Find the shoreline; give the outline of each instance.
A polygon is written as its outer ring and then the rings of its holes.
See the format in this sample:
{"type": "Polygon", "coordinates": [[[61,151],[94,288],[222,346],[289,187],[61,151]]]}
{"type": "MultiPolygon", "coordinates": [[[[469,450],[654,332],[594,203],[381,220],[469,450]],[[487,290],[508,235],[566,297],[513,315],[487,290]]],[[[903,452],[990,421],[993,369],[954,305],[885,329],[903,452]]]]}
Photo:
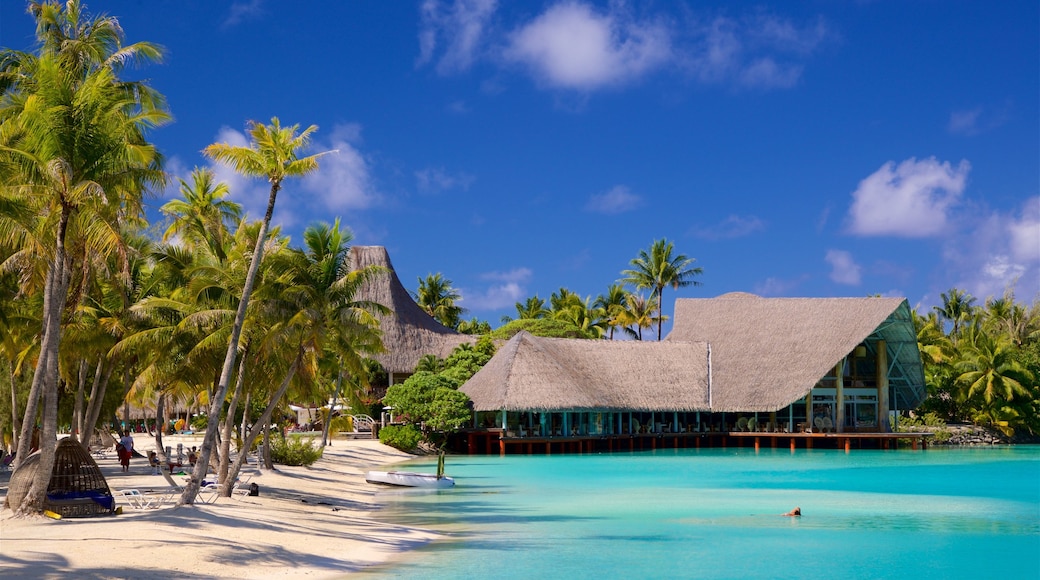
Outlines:
{"type": "MultiPolygon", "coordinates": [[[[255,466],[244,467],[242,477],[250,474],[261,490],[259,496],[220,498],[214,503],[174,508],[175,499],[156,509],[133,509],[118,498],[123,514],[111,517],[52,520],[43,517],[16,519],[9,508],[0,512],[0,576],[7,578],[196,578],[284,578],[293,577],[336,578],[380,564],[389,564],[403,554],[441,538],[443,534],[430,530],[385,523],[377,519],[376,487],[363,481],[366,470],[416,458],[372,440],[337,439],[325,451],[325,456],[310,467],[279,466],[275,471],[257,470],[255,466]]],[[[169,488],[164,476],[152,474],[144,458],[133,458],[129,472],[123,474],[113,451],[105,458],[96,460],[113,492],[126,489],[161,490],[169,488]]],[[[164,445],[199,445],[202,436],[164,436],[164,445]]],[[[135,436],[135,451],[145,454],[156,446],[153,436],[135,436]]],[[[0,495],[6,496],[11,472],[0,475],[0,495]]],[[[182,477],[172,476],[179,485],[182,477]]]]}

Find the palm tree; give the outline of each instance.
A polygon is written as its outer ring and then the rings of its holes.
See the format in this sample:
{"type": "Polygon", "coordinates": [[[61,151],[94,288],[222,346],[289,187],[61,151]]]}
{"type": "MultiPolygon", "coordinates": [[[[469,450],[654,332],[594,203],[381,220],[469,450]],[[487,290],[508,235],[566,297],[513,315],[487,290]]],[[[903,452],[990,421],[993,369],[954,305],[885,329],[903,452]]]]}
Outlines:
{"type": "Polygon", "coordinates": [[[226,183],[215,183],[215,176],[212,170],[195,168],[191,175],[191,184],[180,178],[180,189],[183,199],[174,199],[161,206],[160,211],[171,218],[171,222],[162,237],[165,243],[175,236],[179,236],[192,245],[207,244],[220,261],[225,259],[224,248],[229,241],[229,232],[236,228],[242,217],[242,206],[224,198],[230,193],[226,183]]]}
{"type": "Polygon", "coordinates": [[[217,425],[234,366],[249,299],[263,255],[264,246],[278,193],[285,179],[292,177],[301,177],[318,169],[318,157],[329,152],[303,157],[298,156],[318,127],[313,125],[298,134],[298,125],[283,128],[276,116],[268,126],[254,121],[249,123],[250,144],[246,146],[234,146],[226,143],[209,145],[204,151],[212,159],[227,164],[245,176],[266,178],[270,184],[269,199],[246,277],[218,383],[210,404],[207,428],[195,469],[177,505],[193,503],[206,470],[217,435],[217,425]]]}
{"type": "Polygon", "coordinates": [[[952,331],[950,335],[953,340],[958,341],[960,334],[960,327],[963,322],[970,318],[974,311],[974,306],[975,298],[965,292],[952,288],[947,292],[940,295],[943,303],[943,307],[935,306],[934,311],[941,317],[946,320],[952,322],[952,331]]]}
{"type": "Polygon", "coordinates": [[[643,340],[643,329],[653,328],[660,318],[658,304],[655,298],[648,299],[641,295],[631,293],[626,296],[624,309],[617,314],[617,323],[627,335],[637,340],[643,340]]]}
{"type": "MultiPolygon", "coordinates": [[[[547,308],[544,300],[535,295],[526,299],[525,303],[515,302],[515,307],[517,314],[517,319],[522,320],[546,318],[552,312],[547,308]]],[[[514,319],[508,316],[502,316],[502,322],[506,323],[510,322],[514,319]]]]}
{"type": "MultiPolygon", "coordinates": [[[[681,287],[702,285],[692,277],[702,275],[702,267],[691,267],[695,260],[682,254],[673,256],[674,245],[665,239],[653,241],[649,250],[640,250],[639,255],[630,262],[632,269],[622,271],[623,278],[620,282],[640,288],[651,289],[650,299],[656,298],[659,307],[663,309],[663,290],[667,285],[676,290],[681,287]]],[[[662,340],[662,327],[664,318],[663,313],[658,318],[658,340],[662,340]]]]}
{"type": "MultiPolygon", "coordinates": [[[[275,368],[284,369],[284,376],[278,389],[271,395],[264,413],[243,440],[243,448],[248,449],[267,423],[298,372],[304,373],[304,380],[313,386],[320,359],[327,356],[336,359],[340,368],[367,381],[364,357],[383,351],[376,314],[389,314],[388,309],[376,303],[355,299],[361,288],[379,274],[385,274],[385,269],[373,266],[351,271],[348,258],[351,235],[337,220],[332,226],[321,224],[309,227],[304,233],[305,250],[286,250],[272,257],[272,269],[277,279],[258,295],[266,311],[277,315],[259,347],[275,368]],[[295,355],[288,367],[284,367],[286,345],[291,345],[295,355]]],[[[243,452],[227,474],[227,480],[234,480],[245,459],[243,452]]],[[[224,495],[230,495],[230,486],[224,485],[224,495]]]]}
{"type": "Polygon", "coordinates": [[[997,399],[1008,402],[1018,397],[1029,398],[1031,394],[1027,386],[1034,378],[1031,372],[1015,358],[1013,345],[1010,340],[1002,337],[996,338],[984,332],[979,332],[963,354],[961,359],[954,366],[963,373],[956,378],[958,382],[967,387],[966,395],[969,399],[980,395],[989,406],[997,399]]]}
{"type": "MultiPolygon", "coordinates": [[[[65,4],[35,3],[30,7],[37,19],[37,36],[41,44],[39,56],[5,50],[0,71],[0,153],[17,176],[4,185],[29,200],[38,219],[29,229],[38,237],[33,243],[46,250],[41,256],[46,261],[41,346],[19,442],[18,457],[28,457],[29,443],[26,431],[33,428],[40,399],[48,401],[42,412],[41,441],[56,442],[58,358],[61,318],[66,306],[71,275],[69,247],[106,254],[119,248],[116,221],[141,215],[141,197],[147,186],[162,184],[161,159],[154,147],[144,140],[144,131],[169,119],[162,97],[142,83],[121,82],[116,74],[126,62],[157,59],[159,49],[145,44],[122,46],[122,32],[116,20],[102,17],[82,23],[80,2],[73,0],[65,4]]],[[[18,513],[39,512],[53,463],[55,444],[41,445],[39,471],[18,513]]]]}
{"type": "Polygon", "coordinates": [[[412,296],[418,305],[431,316],[446,327],[454,329],[458,327],[462,316],[466,313],[465,309],[455,304],[462,297],[456,289],[452,287],[452,281],[443,277],[441,273],[428,274],[426,278],[420,277],[418,289],[412,296]]]}
{"type": "Polygon", "coordinates": [[[613,284],[608,287],[606,294],[598,296],[593,305],[602,309],[605,313],[605,321],[609,328],[609,339],[613,340],[614,336],[614,332],[617,327],[623,326],[619,321],[619,316],[624,312],[626,298],[629,294],[621,284],[613,284]]]}

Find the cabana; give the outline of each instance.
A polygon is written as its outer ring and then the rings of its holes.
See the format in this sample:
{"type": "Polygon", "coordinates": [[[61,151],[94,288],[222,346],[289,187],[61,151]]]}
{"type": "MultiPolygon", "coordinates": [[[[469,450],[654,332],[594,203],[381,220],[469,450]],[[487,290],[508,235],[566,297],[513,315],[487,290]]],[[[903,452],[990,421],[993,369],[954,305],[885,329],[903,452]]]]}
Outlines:
{"type": "MultiPolygon", "coordinates": [[[[900,298],[764,298],[737,292],[712,299],[678,299],[674,329],[664,342],[546,339],[520,333],[460,389],[472,399],[476,413],[474,429],[498,434],[503,441],[526,437],[577,437],[634,438],[648,435],[672,437],[675,447],[689,442],[674,438],[679,434],[757,432],[799,434],[889,433],[889,410],[915,408],[925,396],[923,373],[909,305],[900,298]]],[[[847,449],[852,434],[841,437],[847,449]]]]}
{"type": "MultiPolygon", "coordinates": [[[[68,518],[110,515],[115,513],[115,501],[100,468],[84,447],[77,441],[71,438],[65,438],[58,442],[55,452],[55,461],[42,508],[68,518]]],[[[40,452],[36,451],[20,464],[11,476],[7,498],[8,508],[18,511],[39,469],[40,452]]]]}

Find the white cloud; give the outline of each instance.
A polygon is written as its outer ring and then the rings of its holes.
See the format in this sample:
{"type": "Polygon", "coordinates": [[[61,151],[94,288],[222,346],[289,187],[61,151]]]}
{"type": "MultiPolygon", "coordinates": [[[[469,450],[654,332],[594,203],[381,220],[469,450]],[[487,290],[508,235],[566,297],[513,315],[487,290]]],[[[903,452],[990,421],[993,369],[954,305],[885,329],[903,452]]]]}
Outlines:
{"type": "MultiPolygon", "coordinates": [[[[788,88],[797,84],[803,73],[805,61],[834,35],[822,17],[802,24],[760,11],[736,18],[721,16],[694,20],[687,10],[676,8],[655,10],[639,4],[641,15],[633,15],[634,10],[624,1],[611,1],[603,8],[585,0],[560,0],[532,18],[508,28],[492,26],[498,0],[456,0],[449,5],[440,0],[426,0],[421,4],[418,67],[433,63],[439,75],[465,72],[480,60],[525,69],[542,87],[584,92],[630,84],[660,70],[669,70],[711,84],[728,84],[761,89],[788,88]]],[[[500,81],[485,81],[500,90],[500,81]]]]}
{"type": "Polygon", "coordinates": [[[475,179],[473,176],[465,173],[450,174],[444,168],[426,168],[415,173],[417,184],[417,188],[420,193],[433,194],[455,189],[467,190],[475,179]]]}
{"type": "Polygon", "coordinates": [[[998,107],[977,107],[970,109],[955,111],[951,113],[947,127],[948,133],[969,136],[973,136],[1001,126],[1008,120],[1010,105],[1006,104],[998,107]]]}
{"type": "Polygon", "coordinates": [[[982,111],[980,107],[975,109],[962,111],[955,111],[951,114],[947,129],[950,133],[971,135],[977,133],[978,130],[977,125],[979,117],[982,111]]]}
{"type": "Polygon", "coordinates": [[[435,67],[438,73],[443,74],[466,71],[470,68],[478,56],[489,21],[497,6],[497,0],[455,0],[451,7],[447,7],[437,0],[425,0],[420,7],[421,18],[419,35],[420,53],[417,64],[421,66],[433,61],[439,44],[443,44],[443,51],[435,67]]]}
{"type": "Polygon", "coordinates": [[[755,285],[754,289],[754,293],[764,297],[789,295],[794,292],[807,280],[807,276],[803,275],[795,279],[785,279],[770,277],[760,283],[755,285]]]}
{"type": "Polygon", "coordinates": [[[547,86],[569,89],[586,90],[621,84],[639,78],[664,64],[671,56],[670,30],[661,23],[649,20],[636,22],[621,12],[618,4],[612,4],[606,13],[599,13],[590,5],[579,2],[562,2],[551,7],[533,20],[511,33],[503,54],[506,61],[526,66],[540,82],[547,86]]]}
{"type": "Polygon", "coordinates": [[[766,224],[756,216],[741,216],[733,214],[729,216],[721,222],[714,225],[694,228],[692,234],[696,237],[708,240],[715,240],[732,239],[746,236],[758,231],[764,230],[766,224]]]}
{"type": "MultiPolygon", "coordinates": [[[[1020,212],[1010,214],[999,212],[984,213],[982,218],[971,224],[966,217],[964,223],[959,225],[954,235],[945,242],[942,266],[954,286],[964,289],[977,297],[1000,296],[1008,286],[1017,285],[1026,290],[1027,295],[1032,296],[1040,286],[1040,197],[1032,197],[1024,203],[1020,212]]],[[[973,217],[982,212],[975,210],[969,216],[973,217]]]]}
{"type": "Polygon", "coordinates": [[[491,272],[483,274],[479,278],[492,282],[485,290],[475,291],[459,290],[463,297],[460,301],[468,309],[472,311],[480,311],[497,310],[510,307],[527,296],[526,285],[532,274],[531,270],[527,268],[518,268],[505,272],[491,272]]]}
{"type": "Polygon", "coordinates": [[[861,267],[854,260],[850,252],[841,250],[828,250],[825,256],[825,261],[832,267],[829,278],[836,283],[855,286],[860,284],[861,280],[861,267]]]}
{"type": "Polygon", "coordinates": [[[611,214],[618,214],[634,210],[642,204],[642,198],[630,192],[629,188],[622,185],[618,185],[604,193],[591,195],[584,208],[587,211],[596,213],[611,214]]]}
{"type": "Polygon", "coordinates": [[[327,142],[314,141],[314,148],[319,151],[330,150],[336,151],[320,158],[318,170],[304,178],[302,188],[312,194],[314,200],[334,212],[355,209],[363,209],[372,205],[377,199],[378,195],[373,185],[368,162],[357,146],[361,140],[361,127],[357,124],[342,124],[334,128],[327,142]]]}
{"type": "MultiPolygon", "coordinates": [[[[371,182],[368,164],[358,149],[351,142],[360,142],[360,125],[346,124],[334,128],[327,142],[312,141],[312,151],[338,151],[319,158],[319,169],[303,179],[287,181],[278,195],[272,224],[288,227],[299,225],[308,208],[316,207],[333,212],[370,207],[379,197],[371,182]]],[[[224,164],[213,162],[210,166],[218,180],[228,184],[230,199],[242,205],[249,219],[261,219],[266,211],[270,190],[266,180],[245,177],[224,164]]],[[[249,146],[248,138],[242,132],[223,126],[214,142],[243,147],[249,146]]]]}
{"type": "Polygon", "coordinates": [[[224,28],[236,25],[246,20],[257,18],[263,13],[262,4],[262,0],[249,0],[245,2],[233,2],[229,10],[228,16],[223,23],[224,28]]]}
{"type": "Polygon", "coordinates": [[[681,59],[694,76],[705,83],[733,83],[746,87],[763,89],[792,87],[800,80],[804,67],[802,61],[833,35],[823,20],[819,19],[813,24],[800,27],[788,20],[773,16],[759,16],[749,18],[737,19],[717,17],[707,23],[693,26],[688,37],[691,46],[683,50],[681,59]]]}
{"type": "Polygon", "coordinates": [[[1012,257],[1027,264],[1040,265],[1040,197],[1035,197],[1024,203],[1021,219],[1010,218],[1007,228],[1010,236],[1009,247],[1012,257]]]}
{"type": "Polygon", "coordinates": [[[921,161],[911,158],[896,166],[894,162],[887,162],[878,170],[863,180],[852,194],[854,199],[849,211],[850,232],[860,235],[888,235],[906,237],[928,237],[943,233],[946,228],[948,213],[957,203],[965,187],[970,165],[967,161],[961,161],[955,169],[949,162],[940,162],[933,157],[921,161]]]}

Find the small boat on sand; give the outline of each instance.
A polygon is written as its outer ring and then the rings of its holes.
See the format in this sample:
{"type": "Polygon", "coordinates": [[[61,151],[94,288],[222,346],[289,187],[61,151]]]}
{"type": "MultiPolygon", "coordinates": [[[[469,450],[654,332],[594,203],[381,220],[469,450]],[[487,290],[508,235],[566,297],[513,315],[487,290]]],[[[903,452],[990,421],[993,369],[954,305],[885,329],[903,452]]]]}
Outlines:
{"type": "Polygon", "coordinates": [[[398,486],[426,488],[449,488],[455,485],[454,479],[447,476],[439,476],[434,474],[398,471],[367,471],[365,480],[370,483],[398,486]]]}

